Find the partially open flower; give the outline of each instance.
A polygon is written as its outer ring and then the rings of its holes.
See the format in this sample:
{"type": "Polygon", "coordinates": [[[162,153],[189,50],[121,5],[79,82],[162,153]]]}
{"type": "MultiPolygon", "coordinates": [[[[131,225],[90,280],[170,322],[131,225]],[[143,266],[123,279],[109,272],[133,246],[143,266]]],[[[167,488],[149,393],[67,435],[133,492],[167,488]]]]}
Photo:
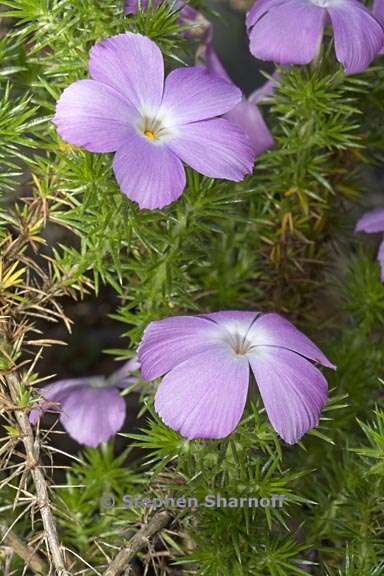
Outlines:
{"type": "Polygon", "coordinates": [[[132,359],[108,378],[102,376],[74,379],[60,380],[45,387],[39,391],[45,401],[30,413],[30,422],[35,425],[45,410],[56,410],[60,412],[60,420],[64,428],[78,443],[94,447],[108,440],[118,432],[124,423],[126,412],[126,404],[119,391],[120,388],[125,388],[137,381],[137,377],[133,373],[138,370],[139,366],[137,359],[132,359]]]}
{"type": "Polygon", "coordinates": [[[315,344],[289,322],[275,313],[262,314],[255,312],[225,311],[205,315],[173,317],[153,322],[146,329],[138,352],[143,378],[150,381],[164,375],[155,396],[155,409],[166,424],[188,438],[223,438],[230,434],[237,426],[243,413],[248,393],[250,368],[254,375],[270,421],[277,433],[289,444],[295,443],[311,428],[317,426],[321,410],[327,401],[327,383],[323,375],[313,363],[317,363],[330,368],[335,368],[315,344]]]}
{"type": "Polygon", "coordinates": [[[282,64],[307,64],[315,59],[319,51],[325,27],[330,23],[332,24],[337,59],[344,67],[347,74],[362,72],[368,67],[384,45],[384,29],[379,20],[358,0],[257,0],[247,15],[247,27],[250,40],[250,50],[256,58],[273,61],[282,64]]]}

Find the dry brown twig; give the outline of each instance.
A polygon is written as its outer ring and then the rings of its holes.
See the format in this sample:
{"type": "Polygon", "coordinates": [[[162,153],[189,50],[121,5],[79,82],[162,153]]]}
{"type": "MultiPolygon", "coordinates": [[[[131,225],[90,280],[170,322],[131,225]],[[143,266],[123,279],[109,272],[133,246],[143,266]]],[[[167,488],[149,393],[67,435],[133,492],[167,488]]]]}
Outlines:
{"type": "Polygon", "coordinates": [[[43,559],[29,546],[22,541],[13,530],[10,530],[5,524],[0,524],[0,535],[4,543],[11,548],[14,553],[24,560],[24,561],[35,574],[45,576],[49,571],[48,567],[43,559]]]}
{"type": "Polygon", "coordinates": [[[120,551],[106,570],[103,576],[120,576],[128,568],[130,563],[141,549],[147,546],[152,538],[158,533],[169,525],[172,519],[172,514],[168,511],[164,510],[156,513],[148,523],[140,529],[138,533],[134,535],[127,546],[120,550],[120,551]]]}
{"type": "MultiPolygon", "coordinates": [[[[22,409],[16,409],[15,415],[26,454],[26,464],[32,476],[35,485],[37,501],[48,543],[48,547],[57,576],[71,576],[66,568],[64,559],[57,532],[55,520],[51,509],[48,488],[45,476],[40,466],[40,462],[39,445],[35,441],[32,429],[28,418],[28,414],[22,409]]],[[[11,373],[6,378],[12,400],[16,405],[19,401],[20,383],[15,374],[11,373]]]]}

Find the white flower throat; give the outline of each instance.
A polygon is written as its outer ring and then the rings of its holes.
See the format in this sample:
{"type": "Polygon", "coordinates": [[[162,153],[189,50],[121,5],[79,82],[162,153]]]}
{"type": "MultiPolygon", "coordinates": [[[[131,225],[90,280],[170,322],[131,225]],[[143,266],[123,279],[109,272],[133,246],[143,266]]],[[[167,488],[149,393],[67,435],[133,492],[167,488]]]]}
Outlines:
{"type": "Polygon", "coordinates": [[[231,335],[230,344],[235,354],[242,356],[247,354],[247,352],[249,352],[252,347],[252,343],[248,341],[245,337],[238,333],[231,335]]]}
{"type": "Polygon", "coordinates": [[[162,142],[175,134],[175,130],[170,128],[170,125],[168,115],[161,110],[156,113],[152,111],[143,110],[136,124],[136,128],[140,134],[145,136],[149,140],[155,143],[162,142]]]}
{"type": "Polygon", "coordinates": [[[224,336],[224,340],[230,347],[236,355],[240,356],[244,356],[255,346],[248,338],[249,326],[247,329],[243,329],[236,323],[232,326],[226,326],[226,333],[224,336]]]}
{"type": "Polygon", "coordinates": [[[161,139],[161,137],[166,135],[166,128],[163,127],[161,122],[159,119],[153,118],[142,117],[139,121],[137,126],[140,132],[150,140],[153,141],[161,139]]]}
{"type": "Polygon", "coordinates": [[[309,0],[311,3],[317,6],[321,7],[326,8],[330,7],[335,6],[341,2],[343,0],[309,0]]]}

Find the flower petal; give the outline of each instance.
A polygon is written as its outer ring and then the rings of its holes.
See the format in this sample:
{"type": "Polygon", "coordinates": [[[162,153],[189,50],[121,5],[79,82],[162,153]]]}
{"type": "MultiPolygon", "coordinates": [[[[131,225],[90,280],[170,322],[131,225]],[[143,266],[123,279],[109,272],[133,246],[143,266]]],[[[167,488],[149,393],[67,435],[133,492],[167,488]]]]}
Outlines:
{"type": "Polygon", "coordinates": [[[374,0],[373,9],[373,14],[376,16],[374,17],[381,18],[383,21],[384,19],[384,0],[374,0]]]}
{"type": "Polygon", "coordinates": [[[380,244],[378,255],[378,260],[380,264],[381,270],[381,281],[384,282],[384,239],[380,244]]]}
{"type": "Polygon", "coordinates": [[[162,107],[171,120],[173,125],[181,125],[219,116],[233,108],[241,99],[241,91],[235,86],[215,75],[209,73],[206,67],[180,68],[173,70],[166,79],[162,107]]]}
{"type": "Polygon", "coordinates": [[[166,373],[186,360],[209,349],[212,352],[223,347],[222,339],[223,329],[213,322],[206,318],[197,316],[176,316],[152,322],[146,328],[138,350],[138,355],[141,366],[141,372],[144,379],[150,381],[166,373]]]}
{"type": "Polygon", "coordinates": [[[66,141],[74,145],[81,146],[92,152],[111,152],[117,150],[124,142],[130,130],[130,126],[137,116],[135,109],[117,92],[112,88],[94,80],[81,80],[75,82],[65,89],[57,103],[56,114],[52,121],[56,124],[59,135],[66,141]]]}
{"type": "Polygon", "coordinates": [[[213,28],[211,22],[208,21],[201,12],[197,10],[187,3],[186,4],[180,0],[175,2],[171,0],[171,3],[175,5],[175,9],[179,11],[178,22],[181,26],[185,26],[186,28],[182,33],[184,37],[191,39],[199,39],[202,41],[206,42],[210,41],[213,33],[213,28]]]}
{"type": "Polygon", "coordinates": [[[230,83],[233,83],[221,62],[213,45],[213,42],[209,42],[205,45],[202,57],[210,73],[215,74],[230,83]]]}
{"type": "Polygon", "coordinates": [[[267,13],[270,8],[283,4],[287,0],[256,0],[252,6],[247,13],[246,18],[246,23],[247,29],[251,27],[267,13]]]}
{"type": "Polygon", "coordinates": [[[215,354],[208,350],[181,363],[165,376],[159,386],[155,399],[155,409],[166,424],[187,438],[223,438],[230,434],[236,427],[242,415],[246,401],[249,381],[249,365],[247,359],[236,355],[229,350],[215,350],[215,354]]]}
{"type": "Polygon", "coordinates": [[[43,411],[44,407],[42,404],[40,408],[36,408],[30,411],[29,416],[29,420],[32,425],[36,425],[40,419],[43,414],[43,411]]]}
{"type": "MultiPolygon", "coordinates": [[[[329,368],[335,369],[336,368],[313,342],[286,319],[275,313],[267,313],[258,317],[251,327],[247,337],[253,346],[272,347],[289,350],[306,357],[329,368]]],[[[279,354],[279,350],[276,350],[276,354],[279,354]]]]}
{"type": "Polygon", "coordinates": [[[271,79],[268,80],[262,85],[253,92],[251,94],[248,98],[249,102],[256,103],[263,101],[268,100],[270,96],[272,96],[276,88],[280,83],[280,75],[278,71],[275,71],[272,75],[271,79]]]}
{"type": "Polygon", "coordinates": [[[320,413],[327,400],[327,383],[321,372],[307,360],[296,354],[287,350],[261,347],[249,357],[251,366],[271,424],[278,434],[289,444],[295,444],[309,429],[318,425],[320,413]]]}
{"type": "MultiPolygon", "coordinates": [[[[373,15],[378,19],[380,23],[384,26],[384,0],[375,0],[373,6],[373,15]]],[[[384,54],[384,47],[380,50],[380,54],[384,54]]]]}
{"type": "MultiPolygon", "coordinates": [[[[139,10],[139,0],[125,0],[124,3],[124,14],[127,15],[136,14],[139,10]]],[[[147,11],[148,4],[148,0],[142,0],[141,3],[141,9],[145,11],[146,9],[147,11]]]]}
{"type": "MultiPolygon", "coordinates": [[[[125,0],[124,7],[124,14],[127,15],[136,14],[139,10],[143,11],[147,11],[149,7],[149,0],[125,0]]],[[[161,0],[151,0],[151,8],[156,9],[158,5],[163,1],[161,0]]]]}
{"type": "Polygon", "coordinates": [[[287,0],[279,3],[265,3],[268,7],[266,12],[260,8],[257,12],[253,11],[253,17],[249,16],[248,21],[251,53],[257,58],[276,62],[280,64],[308,64],[314,59],[319,49],[327,14],[325,9],[313,4],[307,0],[287,0]]]}
{"type": "Polygon", "coordinates": [[[384,209],[379,208],[368,212],[363,215],[359,220],[356,225],[355,232],[360,232],[373,233],[384,232],[384,209]]]}
{"type": "Polygon", "coordinates": [[[177,136],[168,143],[170,149],[186,163],[202,174],[214,178],[221,178],[234,181],[241,181],[247,173],[251,173],[255,157],[254,150],[245,133],[225,119],[220,118],[185,125],[182,130],[182,134],[177,136]]]}
{"type": "MultiPolygon", "coordinates": [[[[273,145],[273,138],[258,108],[249,100],[242,98],[242,100],[232,109],[226,113],[224,117],[244,131],[247,135],[254,149],[255,154],[259,155],[273,145]]],[[[212,42],[208,42],[203,52],[202,56],[210,73],[216,74],[232,84],[232,81],[228,75],[217,55],[212,42]]],[[[272,93],[272,89],[268,88],[268,93],[272,93]]]]}
{"type": "Polygon", "coordinates": [[[348,2],[344,0],[336,5],[328,8],[328,11],[333,25],[336,54],[338,60],[344,67],[347,74],[352,74],[364,71],[370,64],[383,46],[384,42],[384,29],[377,19],[372,15],[366,7],[356,0],[349,0],[348,2]]]}
{"type": "Polygon", "coordinates": [[[126,362],[118,369],[108,378],[108,384],[123,389],[138,381],[138,377],[133,374],[133,372],[137,372],[140,368],[140,364],[138,360],[137,355],[126,362]]]}
{"type": "Polygon", "coordinates": [[[162,208],[179,198],[185,187],[186,181],[184,168],[181,162],[166,145],[154,143],[139,134],[131,133],[129,140],[116,153],[113,164],[113,169],[121,190],[132,200],[137,202],[141,208],[147,208],[151,209],[162,208]]]}
{"type": "Polygon", "coordinates": [[[261,113],[256,104],[252,103],[244,98],[234,109],[225,114],[225,118],[241,129],[247,134],[252,145],[257,157],[275,144],[271,133],[265,122],[261,113]]]}
{"type": "Polygon", "coordinates": [[[130,101],[133,106],[140,110],[144,109],[156,112],[162,100],[164,77],[164,64],[161,52],[157,45],[151,40],[143,35],[128,32],[108,38],[97,43],[91,50],[89,65],[89,72],[93,78],[112,87],[130,101]]]}
{"type": "Polygon", "coordinates": [[[73,391],[65,401],[60,419],[65,429],[77,442],[88,446],[95,447],[102,443],[107,441],[120,430],[124,423],[126,411],[126,407],[125,402],[116,388],[94,388],[87,386],[73,391]]]}
{"type": "Polygon", "coordinates": [[[249,311],[225,310],[226,311],[215,312],[199,316],[213,321],[231,333],[246,334],[259,315],[259,312],[249,311]]]}
{"type": "Polygon", "coordinates": [[[31,410],[29,417],[29,419],[32,425],[36,424],[42,415],[44,410],[57,411],[61,411],[61,406],[55,406],[50,404],[53,403],[62,404],[71,393],[74,390],[82,387],[87,384],[87,379],[83,378],[79,378],[77,379],[70,379],[60,380],[46,386],[39,390],[39,395],[47,402],[41,402],[38,408],[31,410]]]}

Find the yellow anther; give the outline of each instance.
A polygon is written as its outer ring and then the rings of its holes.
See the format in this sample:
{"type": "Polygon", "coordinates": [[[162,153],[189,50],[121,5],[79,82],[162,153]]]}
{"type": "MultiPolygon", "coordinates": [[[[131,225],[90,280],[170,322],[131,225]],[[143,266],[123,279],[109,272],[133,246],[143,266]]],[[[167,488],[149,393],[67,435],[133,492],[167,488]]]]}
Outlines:
{"type": "Polygon", "coordinates": [[[155,133],[153,131],[149,130],[145,130],[144,132],[145,136],[151,140],[154,140],[156,137],[155,133]]]}

